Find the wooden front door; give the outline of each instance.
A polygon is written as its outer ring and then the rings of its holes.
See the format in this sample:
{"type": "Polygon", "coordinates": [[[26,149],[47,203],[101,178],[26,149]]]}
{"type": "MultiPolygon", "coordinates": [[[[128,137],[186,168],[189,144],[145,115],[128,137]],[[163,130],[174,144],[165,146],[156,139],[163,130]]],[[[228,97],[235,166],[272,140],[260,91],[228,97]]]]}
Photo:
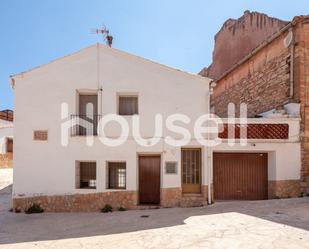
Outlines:
{"type": "Polygon", "coordinates": [[[139,203],[142,204],[160,204],[160,156],[158,155],[142,155],[144,156],[139,156],[139,203]]]}
{"type": "Polygon", "coordinates": [[[258,200],[267,199],[268,195],[268,185],[267,162],[267,153],[214,153],[213,158],[213,162],[214,196],[215,200],[258,200]]]}
{"type": "Polygon", "coordinates": [[[182,174],[182,192],[185,193],[200,193],[201,191],[201,149],[197,148],[186,148],[181,150],[181,154],[182,174]]]}

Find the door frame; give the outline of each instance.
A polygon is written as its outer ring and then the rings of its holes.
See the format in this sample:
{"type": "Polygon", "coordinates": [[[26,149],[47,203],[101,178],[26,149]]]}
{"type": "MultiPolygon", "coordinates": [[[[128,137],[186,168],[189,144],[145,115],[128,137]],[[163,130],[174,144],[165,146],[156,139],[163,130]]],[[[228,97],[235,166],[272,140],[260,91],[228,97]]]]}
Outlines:
{"type": "Polygon", "coordinates": [[[183,173],[182,156],[182,151],[185,150],[199,150],[200,152],[200,165],[199,169],[200,175],[200,181],[199,186],[200,184],[199,191],[199,192],[194,193],[193,191],[192,194],[202,194],[202,190],[203,176],[204,172],[203,169],[204,167],[202,166],[204,161],[203,158],[203,149],[200,147],[181,147],[180,155],[181,177],[181,184],[182,194],[191,194],[189,193],[184,193],[183,190],[183,173]]]}
{"type": "Polygon", "coordinates": [[[101,92],[96,89],[76,89],[75,96],[75,113],[76,115],[80,114],[79,111],[79,103],[80,105],[79,96],[82,95],[96,95],[97,97],[97,115],[99,115],[101,114],[100,105],[100,98],[99,93],[101,92]]]}
{"type": "Polygon", "coordinates": [[[146,204],[140,203],[139,197],[140,193],[139,192],[140,188],[139,183],[139,175],[140,171],[139,158],[141,157],[145,157],[150,156],[148,157],[155,156],[156,156],[160,158],[160,166],[159,170],[160,182],[160,195],[159,199],[160,199],[159,203],[156,205],[161,205],[161,197],[162,179],[162,169],[161,171],[162,165],[162,153],[160,152],[139,152],[141,153],[137,153],[136,161],[137,161],[136,165],[137,165],[136,175],[137,191],[137,205],[148,205],[146,204]]]}

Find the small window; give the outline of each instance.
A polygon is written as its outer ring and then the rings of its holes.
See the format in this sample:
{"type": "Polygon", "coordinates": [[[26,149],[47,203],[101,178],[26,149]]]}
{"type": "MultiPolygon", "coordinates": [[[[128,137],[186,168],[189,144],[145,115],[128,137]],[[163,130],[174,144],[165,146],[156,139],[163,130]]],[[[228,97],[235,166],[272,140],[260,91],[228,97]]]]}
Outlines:
{"type": "Polygon", "coordinates": [[[109,183],[108,188],[111,189],[125,189],[126,187],[126,163],[124,162],[109,162],[108,165],[108,173],[109,183]]]}
{"type": "Polygon", "coordinates": [[[138,97],[136,96],[119,96],[119,109],[118,111],[119,115],[131,115],[138,114],[138,97]]]}
{"type": "Polygon", "coordinates": [[[177,174],[177,162],[172,162],[173,161],[169,162],[166,162],[165,165],[165,173],[168,174],[177,174]]]}
{"type": "Polygon", "coordinates": [[[78,184],[80,186],[76,186],[79,188],[94,189],[96,188],[96,162],[79,162],[77,166],[78,166],[77,173],[79,173],[79,175],[77,174],[79,179],[78,184]]]}
{"type": "Polygon", "coordinates": [[[13,151],[13,139],[11,138],[7,138],[6,150],[8,153],[12,153],[13,151]]]}

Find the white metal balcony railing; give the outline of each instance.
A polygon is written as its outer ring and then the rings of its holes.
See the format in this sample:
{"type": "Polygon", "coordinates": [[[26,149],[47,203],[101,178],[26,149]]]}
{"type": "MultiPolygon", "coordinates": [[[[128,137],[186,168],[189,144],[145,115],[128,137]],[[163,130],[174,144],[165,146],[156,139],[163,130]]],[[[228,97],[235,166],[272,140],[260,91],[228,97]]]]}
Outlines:
{"type": "Polygon", "coordinates": [[[98,132],[97,133],[98,126],[98,122],[101,116],[102,115],[94,115],[90,116],[84,115],[71,115],[71,136],[83,136],[92,135],[97,136],[98,132]]]}

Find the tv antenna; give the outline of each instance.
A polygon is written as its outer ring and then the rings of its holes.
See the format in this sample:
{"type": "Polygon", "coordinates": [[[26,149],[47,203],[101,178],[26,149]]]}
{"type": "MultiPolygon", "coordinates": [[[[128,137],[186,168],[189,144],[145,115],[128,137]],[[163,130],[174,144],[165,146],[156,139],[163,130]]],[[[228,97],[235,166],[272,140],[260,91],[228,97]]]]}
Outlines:
{"type": "Polygon", "coordinates": [[[103,24],[101,28],[97,29],[92,29],[91,32],[93,34],[99,34],[103,36],[103,39],[110,48],[112,45],[113,38],[109,33],[109,31],[104,24],[103,24]]]}

